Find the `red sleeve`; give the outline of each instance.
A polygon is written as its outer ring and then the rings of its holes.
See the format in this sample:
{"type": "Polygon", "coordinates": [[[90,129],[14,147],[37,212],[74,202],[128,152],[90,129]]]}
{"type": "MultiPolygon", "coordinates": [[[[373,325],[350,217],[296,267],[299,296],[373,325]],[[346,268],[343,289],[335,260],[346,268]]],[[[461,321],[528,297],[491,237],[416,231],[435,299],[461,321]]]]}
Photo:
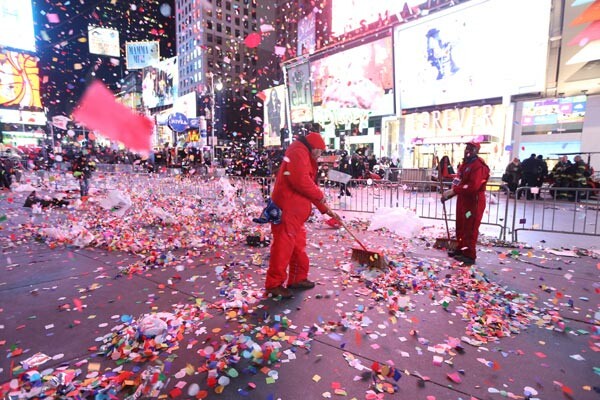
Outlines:
{"type": "Polygon", "coordinates": [[[319,206],[324,197],[323,193],[311,176],[312,165],[309,156],[308,157],[303,153],[299,151],[289,152],[287,156],[288,160],[286,169],[283,173],[284,177],[289,180],[290,186],[294,190],[309,200],[322,212],[324,212],[322,207],[319,206]]]}
{"type": "Polygon", "coordinates": [[[463,171],[462,178],[460,182],[456,185],[453,185],[453,190],[457,195],[466,194],[474,194],[481,191],[485,186],[489,177],[489,170],[486,165],[476,161],[472,165],[466,164],[462,167],[465,170],[470,167],[468,172],[463,171]]]}

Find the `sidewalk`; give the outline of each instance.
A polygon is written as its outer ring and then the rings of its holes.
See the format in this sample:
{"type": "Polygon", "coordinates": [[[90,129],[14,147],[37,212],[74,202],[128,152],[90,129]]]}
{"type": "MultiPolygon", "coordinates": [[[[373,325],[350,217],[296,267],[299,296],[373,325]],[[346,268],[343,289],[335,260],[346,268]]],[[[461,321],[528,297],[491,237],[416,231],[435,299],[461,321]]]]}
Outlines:
{"type": "Polygon", "coordinates": [[[143,195],[132,198],[135,206],[120,220],[98,210],[93,201],[76,210],[59,210],[32,218],[30,210],[22,208],[24,192],[0,195],[1,222],[0,345],[4,353],[0,366],[3,395],[16,392],[8,398],[28,398],[27,393],[63,393],[64,398],[125,398],[137,391],[141,397],[180,398],[318,399],[322,398],[475,399],[528,398],[551,399],[596,399],[600,390],[599,324],[600,260],[587,255],[572,257],[555,255],[539,247],[541,236],[530,249],[481,246],[477,265],[466,269],[430,247],[440,229],[427,230],[420,239],[401,239],[388,233],[363,231],[364,223],[350,221],[371,249],[385,249],[393,266],[383,274],[362,270],[350,262],[351,237],[318,221],[307,224],[312,278],[319,285],[286,301],[261,298],[269,249],[245,246],[242,226],[250,226],[255,209],[244,203],[232,206],[234,200],[226,198],[220,204],[198,204],[197,199],[143,195]],[[91,233],[112,245],[79,249],[56,240],[35,241],[39,227],[85,223],[91,233]],[[158,222],[148,210],[157,205],[176,217],[175,223],[158,222]],[[161,334],[155,340],[138,334],[153,330],[161,334]],[[122,250],[136,243],[138,255],[122,250]]]}

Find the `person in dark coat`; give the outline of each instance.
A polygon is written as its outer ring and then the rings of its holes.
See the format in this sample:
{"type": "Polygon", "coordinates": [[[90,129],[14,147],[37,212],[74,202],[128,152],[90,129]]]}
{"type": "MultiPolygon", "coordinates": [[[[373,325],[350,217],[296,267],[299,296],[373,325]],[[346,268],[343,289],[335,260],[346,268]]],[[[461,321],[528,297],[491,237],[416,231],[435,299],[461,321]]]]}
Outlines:
{"type": "MultiPolygon", "coordinates": [[[[521,182],[521,186],[532,187],[536,187],[538,182],[540,172],[539,169],[539,163],[536,157],[536,154],[531,154],[531,156],[523,161],[521,164],[522,177],[521,182]]],[[[533,195],[530,190],[527,190],[527,200],[533,199],[533,195]]]]}
{"type": "Polygon", "coordinates": [[[503,180],[506,184],[507,189],[508,187],[508,192],[514,194],[518,186],[521,179],[521,164],[520,159],[516,157],[506,166],[505,172],[503,176],[503,180]]]}
{"type": "MultiPolygon", "coordinates": [[[[338,169],[341,172],[353,176],[353,171],[352,164],[349,160],[347,151],[342,151],[338,169]]],[[[348,188],[348,184],[340,183],[340,192],[338,197],[347,196],[352,196],[352,195],[348,188]]]]}

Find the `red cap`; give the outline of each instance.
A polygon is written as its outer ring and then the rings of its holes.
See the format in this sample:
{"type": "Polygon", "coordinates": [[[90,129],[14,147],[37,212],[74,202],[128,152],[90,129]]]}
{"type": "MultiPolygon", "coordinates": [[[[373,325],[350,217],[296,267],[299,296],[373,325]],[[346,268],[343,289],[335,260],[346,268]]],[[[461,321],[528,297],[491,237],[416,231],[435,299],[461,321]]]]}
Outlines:
{"type": "Polygon", "coordinates": [[[315,132],[310,132],[306,137],[307,142],[308,142],[313,149],[317,149],[324,150],[326,149],[326,145],[323,139],[320,134],[315,132]]]}
{"type": "Polygon", "coordinates": [[[480,143],[473,141],[471,141],[466,144],[467,146],[471,146],[475,148],[479,151],[481,147],[481,145],[480,143]]]}

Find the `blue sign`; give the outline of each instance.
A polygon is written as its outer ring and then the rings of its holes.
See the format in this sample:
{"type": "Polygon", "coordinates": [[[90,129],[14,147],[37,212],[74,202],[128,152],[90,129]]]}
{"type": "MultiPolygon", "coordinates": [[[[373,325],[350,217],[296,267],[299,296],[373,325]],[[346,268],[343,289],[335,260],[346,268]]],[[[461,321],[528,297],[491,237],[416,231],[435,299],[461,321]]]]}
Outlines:
{"type": "Polygon", "coordinates": [[[192,128],[199,128],[199,118],[189,118],[189,127],[192,128]]]}
{"type": "Polygon", "coordinates": [[[168,120],[168,125],[173,131],[178,132],[183,132],[189,127],[189,123],[188,119],[184,114],[180,113],[174,113],[169,115],[168,120]]]}

